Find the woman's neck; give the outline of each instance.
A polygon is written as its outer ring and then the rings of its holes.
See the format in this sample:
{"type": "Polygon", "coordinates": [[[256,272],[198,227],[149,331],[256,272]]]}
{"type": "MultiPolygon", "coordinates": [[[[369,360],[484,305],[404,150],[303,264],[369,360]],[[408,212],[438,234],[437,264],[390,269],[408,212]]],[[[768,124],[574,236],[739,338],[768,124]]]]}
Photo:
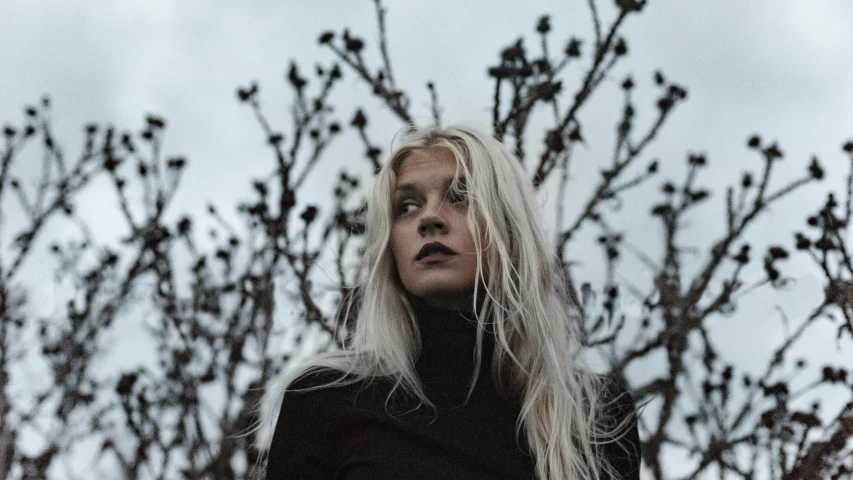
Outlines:
{"type": "MultiPolygon", "coordinates": [[[[418,372],[424,382],[443,384],[469,384],[474,374],[477,330],[477,321],[473,312],[440,308],[423,301],[412,302],[421,335],[421,354],[417,362],[418,372]]],[[[479,371],[478,382],[489,378],[491,360],[494,349],[494,335],[487,327],[483,333],[481,364],[479,371]]]]}

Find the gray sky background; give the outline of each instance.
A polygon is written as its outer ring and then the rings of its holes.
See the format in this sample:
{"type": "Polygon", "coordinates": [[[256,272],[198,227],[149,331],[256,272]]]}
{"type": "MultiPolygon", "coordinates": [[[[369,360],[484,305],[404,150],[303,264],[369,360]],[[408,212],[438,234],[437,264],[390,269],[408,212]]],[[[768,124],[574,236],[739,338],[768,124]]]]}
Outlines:
{"type": "MultiPolygon", "coordinates": [[[[347,27],[366,40],[370,65],[379,65],[374,43],[377,35],[372,2],[330,0],[233,3],[206,1],[124,0],[85,2],[2,0],[0,4],[0,122],[20,124],[23,106],[50,94],[56,135],[70,159],[81,151],[83,125],[92,121],[138,131],[149,111],[167,118],[165,153],[186,155],[190,161],[170,217],[191,213],[201,222],[206,204],[212,200],[228,218],[236,219],[232,206],[251,195],[250,180],[270,172],[275,164],[250,109],[236,100],[235,89],[257,79],[264,108],[275,128],[289,133],[290,88],[283,83],[289,59],[296,59],[307,77],[316,62],[329,66],[333,55],[316,44],[319,32],[347,27]]],[[[620,82],[630,72],[638,85],[635,98],[640,126],[654,113],[653,71],[660,68],[668,78],[686,87],[689,95],[636,168],[644,168],[652,158],[661,158],[664,174],[630,195],[618,217],[630,240],[654,253],[661,229],[647,214],[663,177],[682,181],[687,152],[705,152],[711,165],[699,179],[715,193],[705,207],[696,211],[682,238],[704,254],[709,241],[720,233],[724,216],[724,185],[737,181],[742,170],[758,171],[762,161],[744,145],[753,132],[779,143],[786,156],[774,175],[775,187],[801,176],[813,154],[819,156],[828,174],[822,185],[809,187],[779,203],[748,232],[753,244],[753,280],[761,275],[759,257],[767,244],[793,245],[791,230],[804,230],[804,216],[818,210],[830,189],[843,199],[843,181],[849,166],[839,146],[853,135],[853,64],[847,57],[853,49],[853,3],[846,1],[723,1],[685,2],[651,0],[641,15],[629,18],[624,31],[630,54],[581,117],[589,147],[575,157],[565,225],[596,180],[597,170],[610,156],[621,103],[620,82]]],[[[543,12],[552,15],[551,52],[561,51],[570,35],[585,39],[583,63],[570,67],[564,85],[567,98],[589,60],[592,30],[585,1],[414,1],[386,0],[389,43],[397,83],[411,93],[414,114],[422,124],[430,119],[425,81],[436,82],[445,122],[468,122],[489,129],[492,86],[484,71],[497,61],[500,50],[522,35],[530,53],[539,52],[534,26],[543,12]]],[[[743,299],[735,316],[719,319],[714,334],[728,356],[748,368],[759,368],[783,334],[776,306],[781,307],[795,324],[820,301],[823,284],[817,267],[803,261],[789,261],[784,272],[798,280],[788,293],[762,289],[743,299]]],[[[372,113],[369,133],[386,153],[400,125],[370,94],[369,90],[347,70],[332,97],[340,121],[347,125],[357,105],[372,113]]],[[[305,187],[314,198],[300,198],[300,203],[328,204],[332,188],[322,173],[343,167],[367,180],[369,169],[354,131],[339,139],[305,187]]],[[[125,234],[111,188],[101,181],[80,198],[76,207],[89,215],[93,232],[104,240],[125,234]]],[[[24,275],[41,298],[34,312],[47,315],[62,303],[57,288],[44,281],[51,264],[45,257],[33,259],[24,275]]],[[[842,361],[829,324],[804,342],[803,353],[816,363],[842,361]]],[[[582,241],[568,255],[582,261],[579,280],[602,279],[599,249],[582,241]]],[[[627,261],[622,275],[646,286],[649,272],[627,261]]],[[[543,188],[540,198],[549,228],[553,223],[553,188],[543,188]]],[[[548,126],[547,115],[539,115],[528,138],[540,139],[548,126]]],[[[38,161],[19,163],[16,174],[33,179],[38,161]]],[[[612,16],[612,1],[601,2],[605,25],[612,16]]],[[[12,225],[17,220],[11,204],[2,205],[12,225]]],[[[0,232],[1,249],[8,250],[8,235],[0,232]]],[[[539,147],[532,141],[527,150],[534,156],[539,147]]],[[[585,236],[593,239],[598,233],[587,229],[585,236]]]]}

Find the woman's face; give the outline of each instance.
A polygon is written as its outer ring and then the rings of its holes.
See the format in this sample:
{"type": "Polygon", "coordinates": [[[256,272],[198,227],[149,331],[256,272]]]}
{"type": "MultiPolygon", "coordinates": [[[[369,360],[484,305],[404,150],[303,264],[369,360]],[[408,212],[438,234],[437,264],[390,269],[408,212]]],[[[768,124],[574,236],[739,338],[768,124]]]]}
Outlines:
{"type": "Polygon", "coordinates": [[[468,208],[467,199],[451,197],[449,190],[450,183],[454,177],[456,161],[451,152],[442,147],[416,151],[405,158],[396,170],[396,184],[392,196],[392,222],[390,245],[401,282],[409,293],[436,307],[455,310],[470,311],[472,307],[474,286],[476,278],[477,260],[473,236],[466,223],[466,217],[468,208]],[[453,250],[455,254],[422,261],[417,258],[423,246],[438,241],[453,250]]]}

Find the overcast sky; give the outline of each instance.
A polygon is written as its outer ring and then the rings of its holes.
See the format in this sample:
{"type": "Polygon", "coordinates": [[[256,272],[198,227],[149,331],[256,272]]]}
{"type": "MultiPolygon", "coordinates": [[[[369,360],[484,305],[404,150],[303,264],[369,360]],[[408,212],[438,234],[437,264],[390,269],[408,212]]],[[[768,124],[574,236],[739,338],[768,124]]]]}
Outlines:
{"type": "MultiPolygon", "coordinates": [[[[289,60],[296,59],[307,75],[317,62],[328,66],[333,55],[316,44],[319,32],[347,27],[367,40],[368,57],[376,64],[373,2],[340,0],[225,2],[220,1],[104,0],[87,2],[4,0],[0,2],[0,122],[19,124],[23,105],[37,103],[44,93],[52,98],[52,116],[59,141],[71,158],[80,151],[83,125],[92,121],[139,131],[148,112],[167,119],[166,153],[186,155],[190,161],[178,198],[168,215],[200,214],[211,200],[233,218],[232,205],[250,197],[250,180],[273,170],[273,160],[249,108],[236,102],[236,87],[258,80],[261,101],[275,128],[288,132],[290,90],[283,80],[289,60]]],[[[589,147],[579,155],[571,199],[582,200],[601,162],[609,157],[620,104],[618,85],[631,72],[638,83],[636,102],[641,124],[653,111],[652,72],[657,69],[689,90],[688,102],[679,108],[640,164],[660,157],[665,175],[680,181],[687,152],[705,152],[711,164],[700,180],[717,194],[692,221],[683,238],[702,250],[723,224],[723,185],[737,181],[740,170],[760,168],[759,158],[744,147],[753,132],[779,143],[786,156],[775,176],[776,187],[801,175],[813,154],[819,156],[829,175],[821,186],[811,186],[777,206],[749,233],[757,247],[770,243],[792,246],[792,230],[802,230],[804,217],[819,208],[830,189],[841,195],[848,164],[839,146],[853,135],[853,3],[845,0],[806,1],[651,1],[641,15],[629,18],[624,30],[630,55],[581,115],[589,147]]],[[[552,21],[551,50],[560,51],[569,35],[584,37],[584,53],[590,52],[591,26],[585,1],[387,1],[389,45],[397,82],[412,94],[413,112],[422,124],[430,119],[425,81],[436,82],[445,122],[467,122],[489,127],[492,86],[485,69],[496,63],[500,50],[522,35],[529,52],[538,52],[538,38],[532,33],[539,15],[549,13],[552,21]]],[[[781,339],[777,303],[796,322],[819,302],[823,284],[817,269],[806,262],[789,262],[798,283],[791,292],[758,291],[742,302],[736,317],[719,320],[718,337],[731,356],[746,364],[764,365],[765,351],[781,339]]],[[[400,126],[348,70],[333,97],[339,119],[347,124],[358,105],[373,113],[369,134],[386,151],[400,126]]],[[[79,199],[77,207],[91,216],[93,231],[104,239],[124,234],[112,190],[98,184],[79,199]]],[[[646,214],[661,181],[658,177],[625,208],[622,225],[637,244],[653,247],[659,227],[646,214]]],[[[369,170],[356,137],[350,131],[324,159],[324,168],[334,172],[342,165],[367,179],[369,170]]],[[[828,326],[811,340],[808,356],[839,360],[832,342],[834,327],[828,326]]],[[[328,203],[330,183],[319,174],[306,187],[317,198],[300,198],[300,203],[328,203]]],[[[600,265],[587,260],[582,278],[601,279],[600,265]]],[[[581,243],[568,256],[578,259],[600,255],[581,243]]],[[[547,212],[555,190],[543,189],[540,201],[547,212]]],[[[566,76],[569,91],[581,72],[579,64],[566,76]]],[[[611,0],[601,4],[606,23],[612,16],[611,0]]],[[[536,125],[529,138],[541,138],[546,124],[536,125]]],[[[640,282],[648,272],[637,270],[625,273],[640,282]]],[[[31,272],[40,272],[46,261],[34,260],[31,272]]],[[[36,174],[22,165],[17,172],[25,178],[36,174]]],[[[43,314],[55,307],[40,301],[43,314]]],[[[0,234],[5,251],[9,239],[0,234]]],[[[32,280],[45,273],[29,273],[32,280]]]]}

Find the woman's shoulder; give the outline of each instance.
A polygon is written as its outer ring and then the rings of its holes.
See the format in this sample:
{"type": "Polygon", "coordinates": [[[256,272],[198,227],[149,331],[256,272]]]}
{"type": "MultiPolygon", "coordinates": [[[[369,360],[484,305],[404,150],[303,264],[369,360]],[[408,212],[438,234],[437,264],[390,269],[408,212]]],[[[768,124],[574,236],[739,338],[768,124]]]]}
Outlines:
{"type": "Polygon", "coordinates": [[[635,400],[631,394],[627,385],[621,377],[611,373],[602,375],[598,375],[601,381],[601,393],[600,402],[604,411],[608,417],[615,418],[619,420],[633,414],[636,415],[636,409],[635,400]]]}
{"type": "Polygon", "coordinates": [[[315,401],[336,400],[340,401],[345,400],[351,403],[356,397],[365,392],[371,392],[375,396],[388,391],[389,387],[388,379],[384,377],[371,377],[363,378],[355,374],[327,367],[313,367],[298,374],[284,389],[284,399],[308,399],[315,401]]]}
{"type": "Polygon", "coordinates": [[[286,424],[291,428],[296,424],[309,423],[319,421],[338,411],[340,407],[350,395],[347,386],[339,383],[342,378],[349,378],[345,373],[329,368],[313,368],[300,373],[284,388],[280,406],[276,431],[286,424]]]}
{"type": "Polygon", "coordinates": [[[327,367],[315,367],[297,374],[292,381],[288,383],[284,391],[284,398],[307,397],[313,398],[334,396],[339,395],[351,389],[353,385],[360,384],[354,376],[345,372],[327,367]]]}
{"type": "Polygon", "coordinates": [[[313,367],[298,374],[287,386],[286,391],[309,389],[313,389],[331,384],[341,379],[350,377],[344,372],[327,367],[313,367]]]}
{"type": "Polygon", "coordinates": [[[327,478],[327,473],[324,466],[317,464],[314,460],[328,457],[325,451],[330,430],[344,414],[342,388],[334,386],[336,382],[347,375],[334,369],[313,367],[295,375],[292,381],[286,384],[270,440],[269,455],[266,478],[290,478],[294,471],[300,472],[300,478],[309,471],[314,475],[309,478],[327,478]]]}
{"type": "Polygon", "coordinates": [[[639,474],[641,451],[641,444],[638,427],[638,416],[635,401],[626,384],[619,376],[612,374],[600,375],[602,389],[599,404],[604,416],[604,425],[607,430],[611,430],[608,435],[613,441],[605,442],[603,446],[603,454],[624,479],[639,479],[639,474]]]}

